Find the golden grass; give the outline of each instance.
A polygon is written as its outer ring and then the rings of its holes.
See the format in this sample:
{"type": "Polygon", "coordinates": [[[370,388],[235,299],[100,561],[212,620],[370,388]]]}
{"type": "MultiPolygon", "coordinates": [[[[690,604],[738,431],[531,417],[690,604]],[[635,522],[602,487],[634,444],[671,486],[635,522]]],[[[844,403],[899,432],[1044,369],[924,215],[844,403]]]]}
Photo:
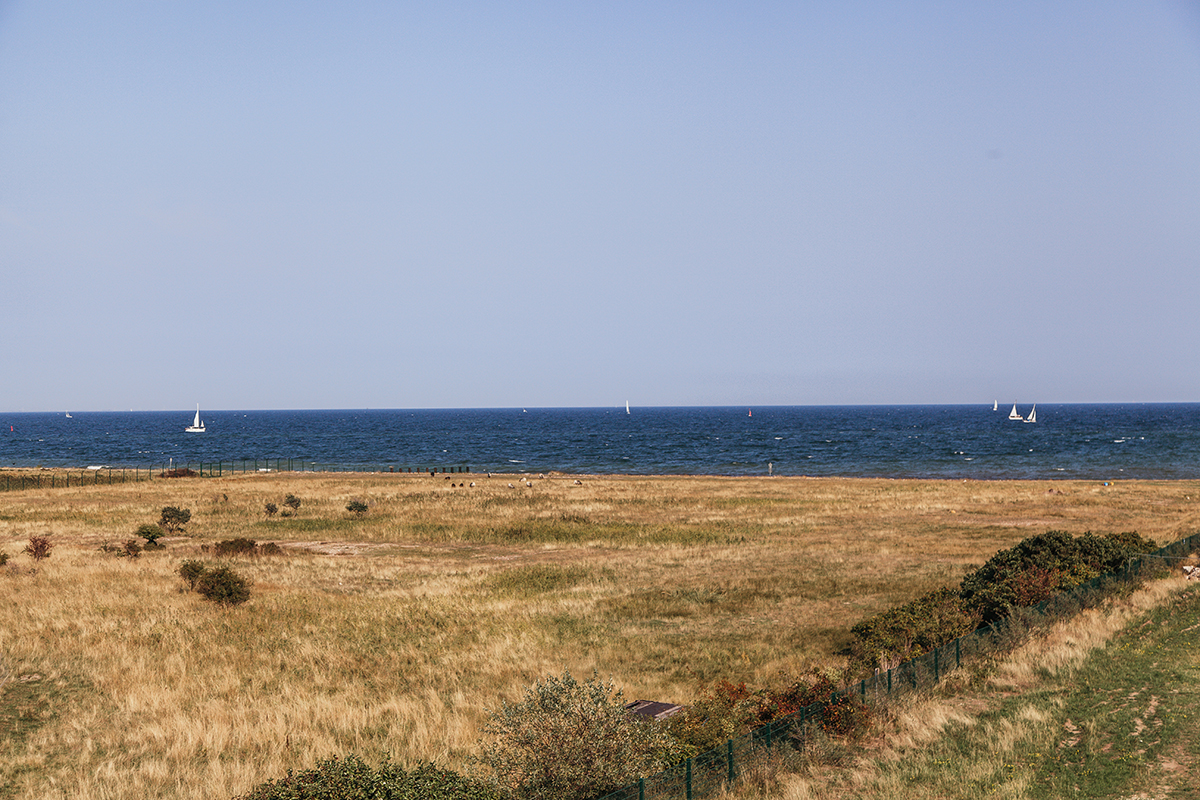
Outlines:
{"type": "Polygon", "coordinates": [[[531,488],[515,477],[273,473],[0,493],[0,550],[13,558],[0,572],[0,657],[15,673],[0,700],[0,780],[12,796],[226,798],[320,758],[348,753],[465,767],[487,711],[537,678],[563,671],[612,677],[630,697],[687,701],[699,682],[723,677],[760,683],[819,664],[836,663],[851,626],[861,618],[960,578],[965,570],[1024,537],[1053,528],[1072,532],[1134,530],[1164,543],[1194,530],[1196,482],[950,482],[775,478],[533,478],[531,488]],[[232,567],[255,582],[250,602],[234,609],[217,608],[186,590],[173,571],[186,558],[203,557],[201,545],[236,536],[280,543],[285,556],[229,560],[232,567]],[[168,548],[131,561],[98,552],[102,543],[119,544],[169,504],[193,510],[187,536],[165,540],[168,548]],[[31,534],[51,534],[56,549],[34,575],[20,549],[31,534]],[[304,501],[294,516],[268,518],[262,507],[292,492],[304,501]],[[353,498],[371,506],[362,520],[344,509],[353,498]]]}

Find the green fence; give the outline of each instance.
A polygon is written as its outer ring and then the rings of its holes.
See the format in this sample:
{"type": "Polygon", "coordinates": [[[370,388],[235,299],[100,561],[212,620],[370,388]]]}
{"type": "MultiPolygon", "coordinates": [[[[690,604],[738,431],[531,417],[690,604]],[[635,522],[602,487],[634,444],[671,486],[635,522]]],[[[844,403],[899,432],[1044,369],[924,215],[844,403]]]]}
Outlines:
{"type": "MultiPolygon", "coordinates": [[[[1160,549],[1155,553],[1131,560],[1118,572],[1100,576],[1029,609],[1020,609],[1003,622],[989,625],[886,671],[879,671],[848,686],[846,692],[865,704],[882,705],[902,694],[932,687],[950,671],[979,658],[1011,649],[1032,628],[1076,615],[1083,608],[1094,606],[1114,593],[1141,582],[1144,578],[1162,575],[1173,564],[1195,552],[1200,535],[1192,535],[1160,549]]],[[[774,747],[789,747],[803,752],[838,696],[827,703],[816,703],[726,742],[723,746],[698,755],[657,774],[649,776],[602,797],[597,800],[696,800],[714,797],[762,759],[774,747]]]]}

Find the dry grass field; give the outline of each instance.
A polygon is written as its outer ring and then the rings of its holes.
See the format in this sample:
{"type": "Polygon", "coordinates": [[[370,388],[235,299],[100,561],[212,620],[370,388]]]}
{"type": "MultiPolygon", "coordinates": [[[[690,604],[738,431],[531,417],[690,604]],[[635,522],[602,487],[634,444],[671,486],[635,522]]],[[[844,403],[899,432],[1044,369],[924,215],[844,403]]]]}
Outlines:
{"type": "Polygon", "coordinates": [[[959,579],[967,568],[1027,536],[1056,528],[1074,533],[1133,530],[1164,543],[1197,530],[1199,482],[958,482],[782,478],[595,477],[446,475],[268,474],[0,492],[0,551],[11,556],[0,580],[0,798],[229,798],[268,778],[347,752],[411,764],[426,760],[461,769],[469,763],[485,713],[544,675],[598,671],[634,698],[687,701],[702,683],[720,678],[764,684],[815,665],[837,665],[851,626],[863,617],[959,579]],[[254,582],[249,603],[224,609],[187,590],[174,571],[185,558],[218,562],[201,547],[236,536],[280,544],[283,555],[221,559],[254,582]],[[100,551],[103,544],[120,545],[170,504],[193,511],[186,535],[164,539],[167,548],[131,560],[100,551]],[[21,550],[31,535],[50,535],[55,549],[38,567],[21,550]],[[263,512],[289,493],[303,501],[291,516],[263,512]],[[369,505],[361,519],[345,509],[353,499],[369,505]]]}

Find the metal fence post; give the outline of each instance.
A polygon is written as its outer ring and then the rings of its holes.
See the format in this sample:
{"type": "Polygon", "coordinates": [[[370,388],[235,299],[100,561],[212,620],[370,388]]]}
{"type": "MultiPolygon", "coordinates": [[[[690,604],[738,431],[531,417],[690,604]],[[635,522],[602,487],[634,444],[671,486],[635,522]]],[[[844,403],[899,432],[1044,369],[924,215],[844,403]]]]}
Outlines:
{"type": "Polygon", "coordinates": [[[939,649],[935,647],[933,652],[934,672],[935,683],[937,683],[940,679],[939,649]]]}
{"type": "Polygon", "coordinates": [[[734,753],[732,739],[728,739],[726,748],[727,754],[727,779],[730,784],[735,780],[734,753]]]}
{"type": "Polygon", "coordinates": [[[686,796],[687,800],[693,800],[693,760],[690,756],[686,762],[686,796]]]}
{"type": "Polygon", "coordinates": [[[638,783],[638,796],[639,800],[645,800],[645,778],[639,778],[638,783]]]}

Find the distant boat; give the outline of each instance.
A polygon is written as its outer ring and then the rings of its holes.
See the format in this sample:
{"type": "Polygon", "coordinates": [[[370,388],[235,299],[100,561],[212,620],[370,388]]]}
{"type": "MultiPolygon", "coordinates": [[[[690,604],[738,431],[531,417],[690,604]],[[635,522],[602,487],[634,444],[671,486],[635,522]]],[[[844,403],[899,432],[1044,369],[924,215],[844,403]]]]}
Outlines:
{"type": "Polygon", "coordinates": [[[631,414],[630,409],[629,403],[627,400],[626,405],[626,410],[627,414],[631,414]]]}
{"type": "Polygon", "coordinates": [[[65,413],[65,417],[68,418],[72,418],[72,416],[69,412],[69,411],[65,413]]]}
{"type": "Polygon", "coordinates": [[[993,411],[997,411],[998,409],[998,401],[994,401],[993,407],[993,411]]]}
{"type": "Polygon", "coordinates": [[[200,417],[199,405],[197,403],[197,408],[193,423],[192,425],[185,428],[185,432],[205,432],[206,430],[205,426],[200,417]]]}
{"type": "Polygon", "coordinates": [[[1014,420],[1023,420],[1023,417],[1018,413],[1017,408],[1015,403],[1007,419],[1014,420]]]}
{"type": "Polygon", "coordinates": [[[748,409],[748,417],[752,417],[752,409],[748,409]]]}
{"type": "Polygon", "coordinates": [[[1029,423],[1036,423],[1036,405],[1035,403],[1028,417],[1024,419],[1024,422],[1029,423]]]}

